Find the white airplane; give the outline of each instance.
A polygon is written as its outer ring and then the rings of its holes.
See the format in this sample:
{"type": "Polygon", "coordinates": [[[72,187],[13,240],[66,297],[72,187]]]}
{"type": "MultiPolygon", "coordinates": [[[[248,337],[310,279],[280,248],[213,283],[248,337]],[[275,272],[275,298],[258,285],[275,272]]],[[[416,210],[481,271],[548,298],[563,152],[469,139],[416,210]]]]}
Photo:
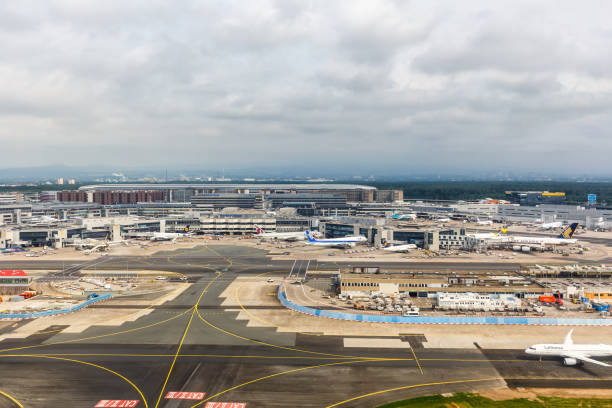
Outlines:
{"type": "Polygon", "coordinates": [[[182,237],[191,236],[190,232],[189,234],[190,226],[188,225],[184,228],[184,232],[180,233],[168,233],[154,232],[152,238],[151,236],[150,240],[155,242],[158,241],[174,241],[178,238],[182,237]]]}
{"type": "Polygon", "coordinates": [[[481,220],[477,219],[476,222],[477,225],[487,226],[491,226],[493,224],[492,220],[481,220]]]}
{"type": "Polygon", "coordinates": [[[578,241],[572,237],[579,223],[573,223],[564,230],[561,234],[556,237],[518,236],[510,235],[505,235],[507,231],[505,227],[501,229],[500,233],[478,233],[470,234],[473,238],[480,239],[486,239],[503,243],[517,244],[541,247],[547,245],[563,245],[574,244],[578,241]]]}
{"type": "Polygon", "coordinates": [[[315,239],[310,235],[310,231],[306,231],[307,245],[320,246],[342,248],[354,247],[356,244],[364,242],[368,240],[362,236],[349,236],[340,238],[320,239],[322,240],[315,239]]]}
{"type": "Polygon", "coordinates": [[[544,230],[548,230],[562,227],[563,225],[563,223],[559,221],[558,222],[544,223],[538,225],[539,229],[544,230]]]}
{"type": "Polygon", "coordinates": [[[573,223],[565,229],[564,228],[563,232],[556,237],[542,237],[520,236],[507,236],[508,242],[520,244],[545,245],[563,245],[574,244],[578,241],[572,238],[578,226],[578,223],[573,223]]]}
{"type": "Polygon", "coordinates": [[[39,216],[37,216],[31,217],[28,221],[27,219],[27,223],[34,225],[48,224],[52,223],[56,223],[60,221],[59,219],[43,215],[39,216]]]}
{"type": "Polygon", "coordinates": [[[79,250],[84,249],[90,249],[98,245],[104,241],[102,241],[91,239],[85,239],[83,240],[78,240],[74,242],[66,244],[67,247],[71,247],[70,246],[74,247],[79,250]]]}
{"type": "Polygon", "coordinates": [[[393,210],[392,213],[392,218],[397,220],[401,220],[405,219],[414,220],[417,218],[417,215],[413,213],[401,214],[396,214],[395,210],[393,210]]]}
{"type": "Polygon", "coordinates": [[[601,357],[612,356],[612,345],[600,344],[574,344],[572,338],[573,329],[571,329],[565,338],[563,344],[536,344],[527,348],[524,352],[530,355],[553,357],[559,357],[563,359],[563,364],[567,366],[577,365],[578,363],[587,362],[607,367],[612,367],[612,365],[590,358],[591,357],[601,357]]]}
{"type": "Polygon", "coordinates": [[[67,246],[71,246],[78,250],[93,250],[95,251],[99,249],[104,247],[108,247],[109,245],[126,244],[130,242],[129,240],[125,240],[113,241],[109,243],[109,236],[108,233],[104,240],[90,239],[91,238],[84,239],[80,239],[65,245],[67,246]]]}
{"type": "Polygon", "coordinates": [[[255,225],[256,229],[256,237],[264,239],[273,239],[291,241],[306,240],[306,235],[304,231],[292,232],[286,232],[282,233],[278,232],[274,233],[266,233],[260,225],[255,225]]]}
{"type": "Polygon", "coordinates": [[[394,245],[392,246],[385,240],[382,241],[383,249],[384,250],[392,252],[408,252],[417,248],[418,247],[414,244],[394,245]]]}
{"type": "Polygon", "coordinates": [[[124,244],[126,245],[130,242],[125,240],[110,242],[107,240],[103,243],[99,244],[84,251],[84,254],[87,255],[99,251],[101,252],[109,250],[111,246],[119,245],[120,244],[124,244]]]}

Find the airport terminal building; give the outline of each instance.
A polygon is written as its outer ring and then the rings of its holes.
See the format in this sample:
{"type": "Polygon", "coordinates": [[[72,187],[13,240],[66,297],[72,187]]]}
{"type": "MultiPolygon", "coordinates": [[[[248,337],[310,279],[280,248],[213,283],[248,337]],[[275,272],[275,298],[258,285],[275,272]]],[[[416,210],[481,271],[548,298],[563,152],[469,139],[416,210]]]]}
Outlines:
{"type": "Polygon", "coordinates": [[[163,192],[166,202],[190,202],[192,197],[205,194],[261,194],[265,196],[273,194],[330,194],[344,197],[348,202],[402,201],[403,193],[399,190],[378,190],[374,187],[362,185],[344,184],[248,184],[160,184],[142,183],[144,184],[106,184],[82,186],[79,191],[99,192],[110,191],[114,192],[129,191],[156,191],[163,192]]]}

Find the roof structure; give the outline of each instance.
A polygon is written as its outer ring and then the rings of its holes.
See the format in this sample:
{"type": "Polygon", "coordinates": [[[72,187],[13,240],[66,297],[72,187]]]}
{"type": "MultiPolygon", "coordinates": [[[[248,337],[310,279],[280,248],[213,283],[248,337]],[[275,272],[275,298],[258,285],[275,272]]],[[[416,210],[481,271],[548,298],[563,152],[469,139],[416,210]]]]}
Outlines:
{"type": "Polygon", "coordinates": [[[22,270],[0,270],[0,277],[10,277],[19,276],[24,277],[28,275],[22,270]]]}

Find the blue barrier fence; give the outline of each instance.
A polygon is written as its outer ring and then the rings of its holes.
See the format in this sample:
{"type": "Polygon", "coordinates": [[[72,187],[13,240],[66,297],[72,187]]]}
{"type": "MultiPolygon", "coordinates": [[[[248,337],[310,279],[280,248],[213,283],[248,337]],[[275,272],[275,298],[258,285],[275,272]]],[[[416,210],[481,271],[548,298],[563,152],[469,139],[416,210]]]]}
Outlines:
{"type": "Polygon", "coordinates": [[[49,311],[28,313],[0,313],[0,319],[27,319],[57,315],[59,315],[74,312],[88,306],[92,304],[100,301],[109,299],[111,296],[111,294],[105,294],[86,301],[70,308],[67,308],[49,311]]]}
{"type": "Polygon", "coordinates": [[[453,316],[409,316],[411,317],[347,313],[324,310],[307,307],[296,304],[287,299],[286,294],[281,283],[278,290],[278,298],[283,305],[290,309],[315,316],[352,321],[384,323],[440,324],[481,324],[504,325],[548,325],[593,326],[612,326],[612,319],[555,318],[521,317],[475,317],[453,316]]]}

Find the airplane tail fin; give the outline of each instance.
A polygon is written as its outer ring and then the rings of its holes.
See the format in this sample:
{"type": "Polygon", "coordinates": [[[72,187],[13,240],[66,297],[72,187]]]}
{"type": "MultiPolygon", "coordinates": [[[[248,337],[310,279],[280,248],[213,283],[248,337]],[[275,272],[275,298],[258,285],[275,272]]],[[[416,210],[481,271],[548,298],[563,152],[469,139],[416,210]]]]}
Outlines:
{"type": "Polygon", "coordinates": [[[306,233],[306,235],[308,242],[314,242],[314,240],[311,236],[310,233],[311,232],[307,230],[305,233],[306,233]]]}
{"type": "Polygon", "coordinates": [[[573,329],[571,329],[566,336],[563,344],[565,347],[573,345],[572,335],[573,333],[573,329]]]}
{"type": "Polygon", "coordinates": [[[506,233],[507,235],[508,228],[507,226],[503,226],[500,230],[499,232],[505,235],[506,233]]]}
{"type": "Polygon", "coordinates": [[[387,240],[385,239],[383,239],[382,242],[382,246],[385,248],[389,246],[389,244],[387,240]]]}
{"type": "Polygon", "coordinates": [[[185,229],[184,227],[184,232],[187,233],[190,231],[190,225],[186,225],[185,229]]]}
{"type": "Polygon", "coordinates": [[[264,232],[263,228],[259,225],[255,225],[256,229],[256,234],[259,235],[264,233],[264,232]]]}
{"type": "Polygon", "coordinates": [[[559,236],[559,238],[570,239],[571,239],[575,232],[578,226],[578,223],[573,223],[567,227],[559,236]]]}

